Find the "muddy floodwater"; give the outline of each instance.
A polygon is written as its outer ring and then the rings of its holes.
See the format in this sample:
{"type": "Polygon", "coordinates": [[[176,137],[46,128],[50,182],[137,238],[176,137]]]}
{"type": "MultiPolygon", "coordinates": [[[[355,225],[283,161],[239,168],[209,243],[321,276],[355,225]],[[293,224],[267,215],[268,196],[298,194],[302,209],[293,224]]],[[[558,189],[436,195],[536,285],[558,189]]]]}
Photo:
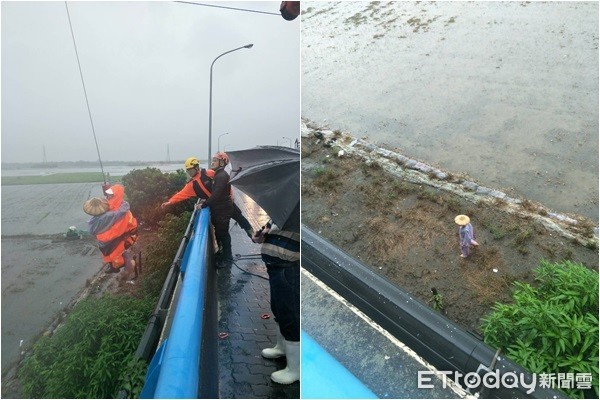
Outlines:
{"type": "Polygon", "coordinates": [[[101,195],[100,185],[92,183],[2,186],[1,227],[1,279],[2,283],[1,326],[1,360],[3,378],[8,369],[21,358],[21,352],[31,347],[35,340],[80,291],[85,287],[86,281],[94,276],[101,267],[101,256],[93,239],[85,236],[81,239],[67,240],[63,235],[71,225],[83,231],[87,229],[87,221],[90,217],[83,213],[82,205],[88,198],[101,195]]]}
{"type": "Polygon", "coordinates": [[[302,115],[318,124],[341,130],[456,173],[464,173],[484,185],[497,188],[515,196],[534,199],[559,212],[580,214],[598,222],[598,3],[592,2],[302,2],[302,115]]]}

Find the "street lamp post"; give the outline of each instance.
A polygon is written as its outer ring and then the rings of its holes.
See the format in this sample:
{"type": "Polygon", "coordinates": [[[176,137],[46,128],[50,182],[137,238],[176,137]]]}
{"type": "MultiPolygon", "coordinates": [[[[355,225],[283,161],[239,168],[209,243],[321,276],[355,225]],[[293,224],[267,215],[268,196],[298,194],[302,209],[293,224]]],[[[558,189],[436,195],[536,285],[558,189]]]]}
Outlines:
{"type": "Polygon", "coordinates": [[[222,134],[218,136],[218,153],[220,150],[220,139],[221,137],[229,134],[229,132],[222,134]]]}
{"type": "Polygon", "coordinates": [[[282,138],[285,139],[289,140],[289,146],[291,149],[292,145],[292,142],[291,138],[285,137],[282,138]]]}
{"type": "Polygon", "coordinates": [[[208,147],[208,163],[210,167],[210,165],[212,154],[211,144],[212,136],[212,87],[213,67],[216,61],[221,57],[232,52],[245,48],[249,49],[252,48],[253,44],[247,44],[249,45],[242,46],[231,50],[221,54],[214,59],[211,65],[210,70],[210,86],[209,109],[209,124],[208,147]]]}

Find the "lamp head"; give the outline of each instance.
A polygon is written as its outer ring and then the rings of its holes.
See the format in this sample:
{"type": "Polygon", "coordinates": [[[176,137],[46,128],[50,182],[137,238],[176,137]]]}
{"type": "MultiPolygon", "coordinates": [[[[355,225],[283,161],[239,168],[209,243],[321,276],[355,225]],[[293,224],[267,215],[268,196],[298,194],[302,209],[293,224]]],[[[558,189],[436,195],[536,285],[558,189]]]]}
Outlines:
{"type": "Polygon", "coordinates": [[[249,49],[253,47],[253,44],[249,44],[245,46],[242,47],[249,49]]]}

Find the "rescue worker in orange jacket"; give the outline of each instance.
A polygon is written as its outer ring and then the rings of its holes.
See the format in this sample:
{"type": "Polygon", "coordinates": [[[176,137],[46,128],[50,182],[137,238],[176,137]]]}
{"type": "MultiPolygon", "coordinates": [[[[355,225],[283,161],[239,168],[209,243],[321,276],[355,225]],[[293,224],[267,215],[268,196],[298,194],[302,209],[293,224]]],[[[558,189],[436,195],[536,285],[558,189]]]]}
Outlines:
{"type": "MultiPolygon", "coordinates": [[[[165,208],[171,204],[179,202],[195,197],[206,200],[211,196],[215,171],[211,169],[200,168],[198,159],[194,157],[189,157],[184,164],[186,171],[191,178],[186,184],[183,189],[172,196],[168,201],[161,204],[161,208],[165,208]]],[[[251,225],[237,205],[233,201],[233,213],[232,217],[246,233],[251,238],[255,234],[251,225]]]]}
{"type": "Polygon", "coordinates": [[[84,205],[84,209],[88,214],[93,215],[92,219],[88,222],[90,233],[96,236],[99,243],[99,248],[103,256],[105,272],[110,273],[118,273],[123,266],[134,267],[135,262],[131,253],[128,249],[134,244],[137,239],[137,221],[130,211],[130,207],[128,202],[124,200],[124,186],[117,184],[109,187],[105,192],[106,197],[107,211],[100,213],[102,206],[95,211],[90,211],[86,210],[86,206],[92,201],[97,199],[91,199],[84,205]]]}
{"type": "Polygon", "coordinates": [[[182,189],[171,197],[168,201],[161,204],[161,208],[165,209],[168,206],[195,197],[205,200],[209,198],[211,194],[212,185],[212,181],[214,177],[214,171],[209,169],[200,168],[198,159],[194,157],[190,157],[185,161],[184,166],[187,173],[191,178],[182,189]]]}

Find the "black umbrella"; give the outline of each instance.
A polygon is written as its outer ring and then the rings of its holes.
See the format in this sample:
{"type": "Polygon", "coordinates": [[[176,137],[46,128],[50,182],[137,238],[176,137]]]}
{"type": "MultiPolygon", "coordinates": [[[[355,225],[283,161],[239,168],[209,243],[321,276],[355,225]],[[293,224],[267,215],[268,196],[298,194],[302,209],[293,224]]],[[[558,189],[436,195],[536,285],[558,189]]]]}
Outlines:
{"type": "Polygon", "coordinates": [[[251,149],[227,152],[232,169],[230,182],[249,196],[266,212],[278,227],[285,230],[299,232],[300,171],[300,161],[299,150],[277,146],[259,146],[251,149]]]}

